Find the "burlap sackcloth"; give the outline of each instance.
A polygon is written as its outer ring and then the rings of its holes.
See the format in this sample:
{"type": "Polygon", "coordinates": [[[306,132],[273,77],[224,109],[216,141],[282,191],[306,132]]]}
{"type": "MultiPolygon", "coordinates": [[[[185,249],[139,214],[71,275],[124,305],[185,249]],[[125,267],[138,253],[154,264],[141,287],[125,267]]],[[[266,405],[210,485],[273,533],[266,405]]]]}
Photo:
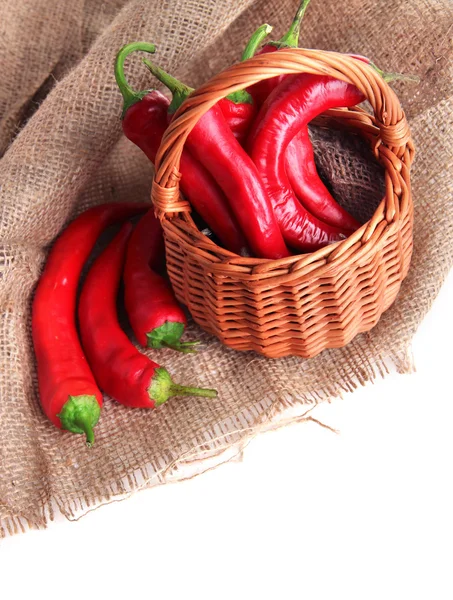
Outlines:
{"type": "MultiPolygon", "coordinates": [[[[190,476],[232,457],[257,431],[272,425],[287,405],[298,406],[301,414],[310,405],[336,397],[386,372],[391,362],[402,372],[411,369],[409,349],[412,337],[434,299],[452,263],[453,192],[453,79],[452,67],[453,5],[450,0],[355,0],[340,3],[329,0],[312,0],[303,24],[301,46],[366,54],[385,70],[415,73],[421,77],[421,84],[395,83],[410,123],[418,153],[413,169],[413,194],[415,205],[415,245],[411,270],[394,305],[369,334],[359,336],[344,349],[328,351],[309,361],[293,358],[270,361],[254,354],[231,351],[192,324],[188,338],[201,338],[205,346],[197,356],[181,356],[166,350],[158,355],[177,381],[220,389],[217,400],[186,398],[172,400],[156,411],[129,410],[107,399],[93,449],[86,448],[81,437],[57,430],[50,425],[40,410],[30,327],[30,308],[34,290],[51,243],[67,222],[86,207],[106,201],[148,200],[153,169],[139,151],[122,137],[119,118],[122,102],[112,74],[115,52],[126,42],[144,40],[158,44],[157,63],[194,87],[238,58],[247,38],[261,22],[274,24],[273,39],[279,37],[288,26],[299,0],[158,0],[71,0],[1,0],[0,11],[1,84],[0,95],[0,183],[1,187],[0,258],[0,536],[29,526],[44,527],[56,507],[68,518],[74,518],[100,503],[142,487],[190,476]]],[[[381,183],[380,171],[360,149],[360,141],[321,133],[315,138],[320,169],[356,215],[366,216],[379,198],[381,183]]],[[[127,72],[136,90],[152,85],[148,74],[138,59],[128,61],[127,72]]]]}

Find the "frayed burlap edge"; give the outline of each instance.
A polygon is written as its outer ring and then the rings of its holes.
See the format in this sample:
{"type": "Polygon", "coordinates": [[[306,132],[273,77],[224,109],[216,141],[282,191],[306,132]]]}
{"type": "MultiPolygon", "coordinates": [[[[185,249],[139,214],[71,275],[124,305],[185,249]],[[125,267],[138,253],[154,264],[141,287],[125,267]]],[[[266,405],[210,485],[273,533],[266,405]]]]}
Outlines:
{"type": "Polygon", "coordinates": [[[160,470],[156,472],[148,465],[113,483],[94,502],[83,497],[78,498],[78,503],[66,503],[57,497],[52,497],[42,508],[40,521],[32,521],[19,515],[4,513],[0,516],[0,539],[30,530],[44,530],[55,520],[55,516],[61,516],[70,521],[76,521],[106,505],[124,501],[139,491],[159,485],[187,481],[230,462],[242,461],[245,448],[260,434],[276,431],[289,425],[301,423],[312,423],[338,434],[338,430],[314,417],[313,412],[319,404],[341,399],[361,386],[374,383],[378,378],[383,379],[394,370],[400,374],[410,374],[416,371],[411,343],[386,357],[379,356],[375,362],[367,364],[365,371],[357,372],[355,378],[338,382],[322,389],[312,390],[302,394],[296,394],[288,390],[284,396],[272,400],[267,411],[261,414],[258,422],[253,426],[233,430],[211,437],[210,441],[201,443],[171,461],[160,470]],[[292,408],[302,412],[293,412],[288,416],[292,408]],[[233,439],[240,435],[240,440],[233,439]]]}

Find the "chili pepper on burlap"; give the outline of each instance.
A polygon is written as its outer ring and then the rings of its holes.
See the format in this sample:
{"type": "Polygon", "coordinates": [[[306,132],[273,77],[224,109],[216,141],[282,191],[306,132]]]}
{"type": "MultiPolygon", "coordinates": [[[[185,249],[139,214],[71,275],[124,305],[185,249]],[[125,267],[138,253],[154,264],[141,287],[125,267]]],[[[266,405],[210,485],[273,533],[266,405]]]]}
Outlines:
{"type": "Polygon", "coordinates": [[[76,327],[76,294],[82,269],[102,231],[115,222],[122,221],[146,210],[150,206],[143,204],[117,204],[100,205],[86,211],[73,221],[58,238],[50,252],[44,270],[37,287],[32,308],[32,335],[37,364],[40,403],[46,415],[57,427],[79,434],[86,434],[87,444],[92,445],[94,441],[93,429],[99,419],[102,402],[102,395],[97,385],[82,349],[76,327]]]}
{"type": "Polygon", "coordinates": [[[164,278],[153,270],[164,251],[162,229],[152,209],[142,217],[132,233],[127,247],[126,260],[123,274],[125,305],[130,324],[139,343],[144,347],[155,348],[168,347],[185,353],[194,352],[194,346],[199,342],[181,342],[181,337],[187,324],[186,315],[178,303],[171,288],[164,278]]]}
{"type": "Polygon", "coordinates": [[[303,251],[311,251],[330,243],[343,239],[349,232],[326,224],[310,214],[297,200],[286,173],[286,152],[289,144],[302,128],[307,126],[308,122],[329,108],[354,106],[364,100],[363,94],[354,86],[331,77],[303,73],[286,77],[267,99],[260,111],[250,134],[247,145],[250,155],[257,166],[265,188],[271,200],[274,211],[286,241],[291,247],[303,251]]]}
{"type": "MultiPolygon", "coordinates": [[[[215,178],[227,197],[238,221],[254,254],[258,257],[277,259],[290,255],[282,236],[268,196],[262,184],[258,171],[250,158],[235,138],[228,126],[219,107],[215,105],[200,118],[186,140],[187,147],[215,178]]],[[[157,78],[169,88],[173,96],[169,109],[170,116],[193,91],[155,65],[144,59],[144,63],[157,78]]]]}
{"type": "Polygon", "coordinates": [[[216,390],[187,387],[174,384],[168,371],[138,351],[121,328],[117,316],[116,301],[128,239],[132,231],[132,224],[126,224],[115,238],[94,263],[89,272],[82,289],[78,311],[82,343],[96,380],[100,388],[120,403],[130,407],[153,408],[164,403],[169,397],[177,395],[190,395],[208,397],[218,396],[216,390]]]}
{"type": "MultiPolygon", "coordinates": [[[[127,44],[118,53],[115,64],[115,77],[124,100],[122,119],[122,129],[127,138],[139,147],[153,164],[164,133],[168,123],[167,116],[169,100],[157,90],[135,92],[128,84],[124,72],[124,60],[134,51],[146,51],[151,53],[155,52],[155,45],[144,42],[127,44]]],[[[238,254],[245,254],[247,245],[243,234],[222,191],[201,163],[194,158],[187,149],[183,150],[180,163],[181,180],[180,185],[181,191],[194,208],[227,249],[238,254]]]]}

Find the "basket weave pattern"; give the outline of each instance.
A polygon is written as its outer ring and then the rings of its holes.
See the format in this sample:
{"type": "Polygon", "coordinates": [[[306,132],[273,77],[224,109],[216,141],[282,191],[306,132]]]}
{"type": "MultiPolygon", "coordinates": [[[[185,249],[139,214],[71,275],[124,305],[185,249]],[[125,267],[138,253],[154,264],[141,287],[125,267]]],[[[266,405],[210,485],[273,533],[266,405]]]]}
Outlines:
{"type": "Polygon", "coordinates": [[[414,152],[407,122],[396,95],[375,71],[365,63],[333,52],[288,48],[277,53],[261,55],[227,69],[196,90],[177,112],[163,139],[156,162],[156,173],[151,196],[164,230],[168,272],[178,299],[188,307],[195,321],[227,345],[238,350],[252,350],[271,358],[293,355],[310,358],[327,348],[344,346],[359,333],[370,330],[395,299],[409,268],[412,250],[412,228],[413,212],[409,174],[414,152]],[[190,216],[190,206],[179,192],[179,161],[186,138],[201,116],[222,97],[265,78],[300,72],[329,75],[356,85],[372,105],[373,116],[359,108],[330,110],[318,120],[322,123],[359,133],[369,141],[377,159],[385,169],[385,195],[371,219],[347,239],[311,253],[274,260],[241,257],[218,246],[198,230],[190,216]]]}

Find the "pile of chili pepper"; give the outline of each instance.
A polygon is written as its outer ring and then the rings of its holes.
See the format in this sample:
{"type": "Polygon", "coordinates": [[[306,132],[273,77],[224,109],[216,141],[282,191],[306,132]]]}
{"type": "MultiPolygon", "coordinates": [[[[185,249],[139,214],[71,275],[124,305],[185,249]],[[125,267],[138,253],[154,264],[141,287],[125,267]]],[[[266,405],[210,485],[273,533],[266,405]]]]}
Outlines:
{"type": "MultiPolygon", "coordinates": [[[[73,221],[54,244],[36,291],[32,320],[41,404],[46,415],[59,428],[85,435],[88,445],[93,445],[95,426],[101,414],[103,392],[128,407],[155,408],[174,395],[216,396],[217,391],[174,384],[168,371],[139,351],[121,328],[117,313],[117,295],[122,276],[124,283],[124,302],[130,325],[139,344],[154,351],[164,347],[184,352],[194,352],[196,343],[181,340],[187,321],[166,279],[157,272],[165,251],[160,224],[147,204],[106,204],[90,209],[73,221]],[[92,265],[77,297],[82,271],[101,233],[114,223],[124,223],[120,231],[92,265]],[[129,220],[142,215],[135,228],[129,220]]],[[[329,108],[355,106],[365,99],[355,86],[327,76],[303,73],[273,77],[225,97],[204,114],[188,136],[180,161],[180,191],[190,203],[202,230],[212,232],[217,242],[234,253],[277,260],[295,253],[310,252],[346,238],[361,225],[334,199],[318,175],[308,128],[309,122],[329,108]]],[[[193,91],[150,61],[142,59],[151,73],[172,92],[172,101],[155,89],[136,92],[129,86],[124,73],[125,59],[135,51],[155,54],[155,45],[138,41],[121,48],[115,62],[115,77],[124,100],[122,123],[124,134],[154,163],[164,133],[176,110],[193,91]]],[[[310,0],[302,1],[287,33],[280,40],[260,45],[273,28],[265,23],[254,32],[240,58],[245,61],[257,53],[278,52],[281,48],[297,47],[301,22],[310,0]]],[[[375,67],[388,81],[396,75],[385,75],[364,56],[350,55],[375,67]]]]}
{"type": "Polygon", "coordinates": [[[85,434],[88,446],[94,443],[94,428],[100,417],[104,392],[127,407],[154,408],[176,395],[217,396],[216,390],[182,386],[174,383],[168,371],[139,351],[121,328],[117,313],[117,297],[121,276],[124,282],[126,312],[138,342],[146,348],[170,348],[184,352],[193,352],[195,342],[180,342],[187,320],[185,314],[177,302],[167,281],[155,270],[163,255],[163,243],[160,225],[147,204],[113,203],[98,206],[84,212],[68,226],[54,244],[37,287],[32,309],[32,334],[38,370],[38,381],[41,405],[46,415],[56,426],[74,433],[85,434]],[[122,229],[95,261],[83,283],[78,306],[76,300],[83,268],[101,233],[113,223],[123,223],[122,229]],[[134,229],[129,219],[139,214],[143,215],[134,229]]]}
{"type": "MultiPolygon", "coordinates": [[[[283,75],[260,81],[246,90],[240,90],[222,99],[201,117],[187,138],[180,162],[181,190],[204,226],[213,232],[219,243],[234,253],[278,260],[294,253],[312,252],[326,245],[341,241],[360,227],[360,223],[335,200],[318,175],[308,128],[309,122],[330,108],[352,107],[366,99],[355,86],[331,77],[302,73],[294,75],[283,75]]],[[[165,130],[174,113],[194,90],[176,79],[148,60],[142,60],[150,71],[172,94],[171,103],[157,90],[134,92],[127,83],[124,72],[124,61],[132,52],[141,51],[154,54],[155,45],[138,42],[123,47],[117,57],[115,68],[116,80],[124,99],[123,131],[153,162],[165,130]]],[[[240,59],[247,60],[257,52],[263,54],[297,46],[302,19],[310,0],[302,0],[287,33],[280,40],[258,47],[273,28],[265,23],[254,32],[240,59]]],[[[368,58],[358,55],[349,55],[356,59],[367,62],[389,81],[396,76],[383,74],[368,58]]]]}

